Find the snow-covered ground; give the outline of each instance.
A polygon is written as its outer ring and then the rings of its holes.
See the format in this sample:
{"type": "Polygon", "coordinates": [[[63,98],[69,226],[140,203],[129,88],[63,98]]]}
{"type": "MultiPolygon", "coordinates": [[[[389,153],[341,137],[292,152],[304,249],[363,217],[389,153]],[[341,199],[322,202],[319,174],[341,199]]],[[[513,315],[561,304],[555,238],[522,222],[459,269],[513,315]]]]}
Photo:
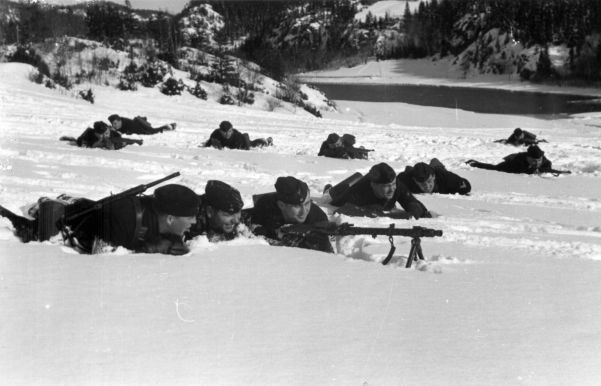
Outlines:
{"type": "MultiPolygon", "coordinates": [[[[182,176],[174,180],[202,193],[208,179],[220,179],[239,188],[248,207],[254,194],[271,191],[278,175],[293,175],[308,182],[314,200],[331,213],[320,197],[324,184],[337,182],[355,171],[365,172],[376,162],[389,162],[398,172],[409,164],[435,157],[472,182],[471,196],[419,196],[436,218],[395,222],[397,227],[424,226],[443,230],[443,237],[421,240],[427,261],[408,270],[403,267],[411,240],[395,237],[397,250],[390,266],[378,264],[388,251],[386,237],[347,237],[337,241],[338,255],[272,246],[258,238],[211,244],[199,237],[186,256],[132,254],[122,249],[110,254],[87,256],[76,254],[58,241],[22,244],[13,236],[9,221],[0,218],[0,372],[3,384],[132,385],[162,384],[261,385],[596,385],[601,377],[601,222],[601,115],[592,114],[556,121],[397,104],[338,103],[342,113],[327,113],[325,120],[286,112],[273,113],[205,102],[188,95],[165,97],[156,88],[127,93],[94,85],[95,105],[27,81],[29,66],[3,63],[0,67],[0,204],[18,212],[41,196],[55,196],[63,192],[96,199],[180,170],[182,176]],[[95,121],[114,113],[127,116],[144,115],[156,125],[176,121],[177,131],[143,138],[145,144],[116,151],[77,148],[57,140],[62,135],[76,136],[95,121]],[[560,177],[513,175],[468,168],[463,161],[472,158],[493,163],[517,149],[491,142],[508,136],[518,125],[550,141],[542,147],[557,169],[571,169],[574,174],[560,177]],[[224,118],[253,137],[273,137],[274,147],[250,151],[222,151],[198,147],[224,118]],[[317,158],[318,145],[332,132],[356,134],[359,145],[375,149],[370,161],[317,158]]],[[[390,219],[340,218],[360,226],[388,226],[390,219]]]]}

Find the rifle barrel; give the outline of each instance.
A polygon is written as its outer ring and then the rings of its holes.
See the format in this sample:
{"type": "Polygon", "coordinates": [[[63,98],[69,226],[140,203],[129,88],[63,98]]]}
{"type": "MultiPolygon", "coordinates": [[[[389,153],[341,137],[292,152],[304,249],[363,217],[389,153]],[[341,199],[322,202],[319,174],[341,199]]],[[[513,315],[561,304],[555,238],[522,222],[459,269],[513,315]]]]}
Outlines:
{"type": "Polygon", "coordinates": [[[95,202],[88,207],[78,212],[65,216],[64,222],[67,223],[79,217],[92,211],[100,209],[104,205],[111,203],[125,197],[138,195],[138,194],[142,193],[149,188],[176,177],[180,175],[180,172],[176,172],[160,179],[147,184],[142,184],[113,195],[110,195],[99,200],[95,202]]]}
{"type": "Polygon", "coordinates": [[[405,228],[382,228],[360,227],[342,227],[337,229],[335,233],[340,236],[349,235],[357,235],[361,234],[395,236],[418,237],[433,237],[442,236],[442,230],[421,227],[405,228]]]}
{"type": "Polygon", "coordinates": [[[175,177],[180,176],[180,172],[175,172],[171,174],[158,180],[152,182],[146,185],[146,189],[159,184],[175,177]]]}
{"type": "Polygon", "coordinates": [[[343,224],[337,225],[333,223],[318,223],[313,225],[298,224],[294,225],[289,225],[282,227],[282,231],[289,233],[297,233],[318,232],[324,234],[337,236],[356,235],[377,235],[414,237],[435,237],[442,236],[443,232],[440,230],[416,226],[409,228],[404,228],[384,227],[380,228],[366,227],[356,227],[351,224],[343,224]]]}

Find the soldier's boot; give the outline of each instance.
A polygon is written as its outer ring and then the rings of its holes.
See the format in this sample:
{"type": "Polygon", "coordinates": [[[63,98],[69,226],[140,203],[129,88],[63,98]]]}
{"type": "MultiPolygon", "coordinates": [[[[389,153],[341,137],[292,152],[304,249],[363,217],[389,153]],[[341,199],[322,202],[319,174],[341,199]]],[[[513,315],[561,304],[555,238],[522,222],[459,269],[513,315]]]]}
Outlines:
{"type": "Polygon", "coordinates": [[[62,216],[64,216],[66,203],[58,200],[49,199],[39,203],[37,231],[39,241],[44,241],[49,239],[59,233],[60,229],[58,223],[62,216]]]}
{"type": "Polygon", "coordinates": [[[15,235],[22,241],[26,243],[33,240],[37,240],[37,220],[33,220],[20,216],[1,206],[0,207],[0,216],[7,218],[11,223],[15,230],[15,235]]]}

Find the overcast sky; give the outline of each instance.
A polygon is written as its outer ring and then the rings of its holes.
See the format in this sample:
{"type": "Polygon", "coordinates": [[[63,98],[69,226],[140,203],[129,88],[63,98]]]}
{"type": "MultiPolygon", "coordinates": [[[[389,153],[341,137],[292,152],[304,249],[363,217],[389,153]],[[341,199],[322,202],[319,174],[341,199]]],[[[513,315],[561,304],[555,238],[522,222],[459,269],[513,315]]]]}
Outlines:
{"type": "MultiPolygon", "coordinates": [[[[149,9],[166,10],[171,13],[175,14],[182,10],[184,6],[188,3],[188,0],[130,0],[133,8],[138,9],[149,9]]],[[[44,1],[40,1],[50,4],[60,4],[69,5],[77,3],[84,2],[81,0],[48,0],[44,1]]],[[[125,4],[125,0],[113,0],[114,3],[121,4],[125,4]]]]}

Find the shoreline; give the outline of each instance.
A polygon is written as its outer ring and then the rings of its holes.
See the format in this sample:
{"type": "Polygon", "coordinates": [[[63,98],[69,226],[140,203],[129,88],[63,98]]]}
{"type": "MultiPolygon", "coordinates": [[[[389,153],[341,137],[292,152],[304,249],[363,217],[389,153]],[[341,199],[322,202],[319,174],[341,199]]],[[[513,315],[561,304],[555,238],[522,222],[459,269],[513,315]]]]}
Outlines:
{"type": "Polygon", "coordinates": [[[475,74],[462,79],[457,71],[451,68],[448,60],[433,61],[426,59],[398,59],[394,60],[369,61],[364,64],[349,68],[345,67],[334,70],[326,70],[302,73],[296,75],[301,82],[308,83],[349,83],[371,85],[417,85],[495,89],[501,89],[512,91],[574,95],[589,97],[601,98],[601,88],[583,88],[572,86],[567,86],[540,84],[536,84],[515,79],[516,75],[509,75],[475,74]]]}

